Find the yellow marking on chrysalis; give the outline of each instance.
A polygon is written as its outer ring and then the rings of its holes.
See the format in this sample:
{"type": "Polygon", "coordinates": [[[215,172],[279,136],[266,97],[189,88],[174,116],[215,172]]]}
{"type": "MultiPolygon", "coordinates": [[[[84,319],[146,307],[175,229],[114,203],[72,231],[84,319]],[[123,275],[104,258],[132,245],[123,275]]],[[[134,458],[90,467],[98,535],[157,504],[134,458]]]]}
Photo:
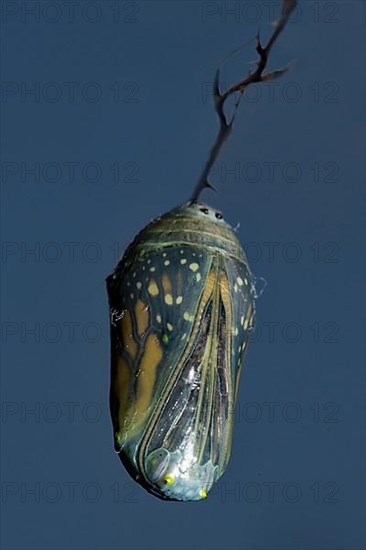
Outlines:
{"type": "Polygon", "coordinates": [[[236,282],[234,285],[234,291],[237,292],[238,290],[238,286],[236,282]]]}
{"type": "Polygon", "coordinates": [[[168,475],[164,477],[163,480],[165,484],[170,486],[173,485],[174,481],[174,477],[170,475],[168,475]]]}
{"type": "Polygon", "coordinates": [[[198,273],[196,275],[196,280],[198,283],[201,279],[201,275],[202,274],[198,273]]]}
{"type": "Polygon", "coordinates": [[[173,331],[173,326],[169,323],[167,323],[167,327],[169,331],[173,331]]]}
{"type": "Polygon", "coordinates": [[[156,375],[156,369],[162,358],[163,354],[156,334],[149,334],[146,340],[146,344],[144,349],[144,353],[139,364],[139,374],[137,386],[136,400],[133,408],[135,417],[137,422],[143,420],[143,416],[147,411],[150,405],[154,387],[156,375]]]}
{"type": "Polygon", "coordinates": [[[188,268],[194,272],[198,270],[199,268],[199,264],[194,262],[195,263],[192,263],[188,266],[190,267],[188,268]]]}
{"type": "Polygon", "coordinates": [[[150,270],[151,272],[155,272],[156,270],[156,268],[155,267],[151,267],[150,270]]]}
{"type": "MultiPolygon", "coordinates": [[[[157,284],[155,280],[153,279],[152,278],[148,286],[148,291],[151,296],[157,296],[159,293],[159,289],[157,284]]],[[[153,269],[152,267],[151,269],[153,269]]]]}
{"type": "Polygon", "coordinates": [[[237,278],[236,280],[239,286],[243,286],[243,284],[244,284],[242,279],[240,278],[242,277],[237,277],[237,278]]]}
{"type": "Polygon", "coordinates": [[[138,299],[135,306],[135,316],[137,324],[137,329],[140,336],[145,333],[147,328],[148,328],[149,322],[149,317],[148,308],[147,306],[142,300],[138,299]]]}
{"type": "Polygon", "coordinates": [[[162,285],[165,293],[164,300],[167,305],[173,305],[172,288],[171,281],[166,273],[164,273],[162,277],[162,285]]]}
{"type": "Polygon", "coordinates": [[[194,315],[190,315],[188,311],[184,312],[183,316],[184,320],[192,322],[194,319],[194,315]]]}
{"type": "Polygon", "coordinates": [[[222,298],[224,305],[231,305],[231,300],[229,288],[229,283],[227,278],[225,274],[222,273],[220,276],[220,290],[222,298]]]}
{"type": "Polygon", "coordinates": [[[162,319],[160,314],[157,314],[156,317],[157,322],[160,323],[161,323],[162,319]]]}
{"type": "Polygon", "coordinates": [[[165,295],[164,300],[167,305],[173,305],[173,299],[172,295],[168,293],[168,294],[165,295]]]}
{"type": "Polygon", "coordinates": [[[244,315],[242,315],[241,318],[241,325],[245,324],[244,323],[244,315]]]}
{"type": "Polygon", "coordinates": [[[168,260],[166,260],[165,262],[164,260],[164,264],[165,266],[169,266],[170,265],[170,261],[168,260]]]}
{"type": "Polygon", "coordinates": [[[138,347],[136,342],[133,337],[132,324],[130,313],[126,311],[121,321],[121,331],[123,346],[127,349],[130,356],[134,360],[136,356],[138,347]]]}
{"type": "Polygon", "coordinates": [[[180,263],[183,265],[187,263],[187,260],[184,258],[180,260],[180,263]]]}
{"type": "Polygon", "coordinates": [[[183,299],[183,298],[182,296],[178,296],[176,299],[176,304],[178,304],[178,305],[182,303],[183,299]]]}
{"type": "Polygon", "coordinates": [[[200,489],[199,494],[200,498],[202,499],[206,499],[207,497],[207,490],[205,488],[201,488],[203,489],[200,489]]]}
{"type": "Polygon", "coordinates": [[[216,274],[214,270],[210,270],[207,279],[201,299],[202,309],[205,307],[212,293],[216,283],[216,274]]]}
{"type": "MultiPolygon", "coordinates": [[[[228,327],[231,327],[233,324],[233,314],[232,301],[230,293],[229,282],[225,273],[221,273],[219,280],[219,285],[221,297],[224,306],[226,317],[226,322],[228,327]]],[[[226,359],[226,364],[229,365],[231,360],[232,348],[232,338],[228,337],[226,340],[226,347],[225,351],[226,359]]],[[[235,403],[236,396],[234,400],[235,403]]]]}
{"type": "Polygon", "coordinates": [[[238,328],[239,327],[235,326],[232,331],[232,334],[235,336],[239,335],[238,334],[238,328]]]}
{"type": "Polygon", "coordinates": [[[142,287],[142,283],[141,282],[137,282],[136,284],[136,288],[139,289],[143,288],[142,287]]]}
{"type": "MultiPolygon", "coordinates": [[[[128,398],[130,373],[128,365],[126,361],[120,357],[118,357],[117,362],[114,381],[113,385],[113,389],[118,399],[119,411],[119,419],[120,425],[123,425],[123,415],[126,411],[128,398]]],[[[123,434],[118,434],[119,443],[120,443],[121,435],[123,434]]]]}

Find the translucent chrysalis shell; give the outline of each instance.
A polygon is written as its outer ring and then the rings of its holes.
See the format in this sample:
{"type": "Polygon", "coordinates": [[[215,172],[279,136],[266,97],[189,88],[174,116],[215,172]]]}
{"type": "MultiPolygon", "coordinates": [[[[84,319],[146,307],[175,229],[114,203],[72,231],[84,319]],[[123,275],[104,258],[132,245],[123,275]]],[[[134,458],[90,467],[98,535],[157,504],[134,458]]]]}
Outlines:
{"type": "Polygon", "coordinates": [[[111,378],[110,401],[116,449],[131,475],[148,490],[160,498],[188,501],[204,499],[211,488],[224,472],[230,456],[235,403],[240,372],[253,319],[254,302],[252,277],[245,254],[235,234],[220,213],[203,204],[189,202],[156,219],[139,233],[107,280],[110,309],[111,337],[111,378]]]}

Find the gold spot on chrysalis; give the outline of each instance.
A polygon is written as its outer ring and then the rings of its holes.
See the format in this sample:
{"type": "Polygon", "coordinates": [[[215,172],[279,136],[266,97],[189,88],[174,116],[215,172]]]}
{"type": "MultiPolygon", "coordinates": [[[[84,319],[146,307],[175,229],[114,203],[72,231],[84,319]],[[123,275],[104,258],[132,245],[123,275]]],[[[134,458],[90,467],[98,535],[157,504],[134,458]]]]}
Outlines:
{"type": "Polygon", "coordinates": [[[168,294],[165,295],[164,300],[167,305],[173,305],[173,299],[172,295],[168,293],[168,294]]]}
{"type": "Polygon", "coordinates": [[[170,280],[166,273],[164,273],[162,277],[162,285],[165,293],[164,300],[167,305],[173,305],[172,288],[171,282],[170,280]]]}
{"type": "Polygon", "coordinates": [[[184,320],[189,321],[190,321],[190,322],[194,320],[194,316],[189,314],[189,312],[185,311],[187,312],[184,312],[183,316],[184,320]]]}
{"type": "Polygon", "coordinates": [[[194,272],[198,270],[199,268],[199,264],[197,263],[192,263],[189,265],[189,269],[193,271],[194,272]]]}
{"type": "Polygon", "coordinates": [[[159,293],[159,289],[157,284],[155,280],[153,279],[152,278],[148,286],[148,291],[151,296],[157,296],[159,293]]]}

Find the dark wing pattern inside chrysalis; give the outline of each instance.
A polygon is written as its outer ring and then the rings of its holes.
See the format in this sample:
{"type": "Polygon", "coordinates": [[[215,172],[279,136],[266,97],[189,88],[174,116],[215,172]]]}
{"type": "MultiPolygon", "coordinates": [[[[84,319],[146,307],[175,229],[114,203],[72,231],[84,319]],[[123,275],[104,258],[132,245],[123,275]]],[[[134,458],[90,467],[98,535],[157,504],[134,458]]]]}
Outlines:
{"type": "Polygon", "coordinates": [[[109,281],[112,334],[112,363],[111,408],[115,434],[116,449],[124,451],[156,488],[170,498],[190,499],[201,496],[224,471],[230,452],[235,394],[242,357],[245,349],[252,312],[251,280],[249,272],[243,263],[206,250],[185,245],[167,247],[159,251],[146,250],[129,263],[121,264],[109,281]],[[166,479],[175,480],[172,486],[166,486],[166,479]]]}
{"type": "Polygon", "coordinates": [[[156,406],[178,361],[189,339],[196,306],[202,291],[209,267],[210,259],[209,254],[184,246],[173,246],[159,251],[146,251],[125,266],[121,264],[109,281],[110,309],[112,333],[112,364],[111,409],[115,432],[116,449],[120,449],[132,438],[138,438],[145,426],[145,420],[156,406]]]}

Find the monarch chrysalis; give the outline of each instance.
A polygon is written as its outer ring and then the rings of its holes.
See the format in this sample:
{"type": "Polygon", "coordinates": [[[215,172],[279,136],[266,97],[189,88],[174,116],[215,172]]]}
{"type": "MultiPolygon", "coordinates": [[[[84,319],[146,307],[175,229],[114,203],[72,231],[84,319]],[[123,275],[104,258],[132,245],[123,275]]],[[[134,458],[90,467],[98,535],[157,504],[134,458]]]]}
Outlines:
{"type": "Polygon", "coordinates": [[[283,70],[263,74],[270,50],[295,6],[295,0],[284,0],[281,16],[266,47],[262,47],[258,37],[257,50],[260,56],[256,71],[223,93],[219,89],[217,73],[214,89],[215,105],[220,121],[220,130],[207,163],[190,201],[156,219],[139,233],[107,280],[110,309],[111,335],[111,379],[110,402],[114,433],[115,447],[125,465],[134,478],[156,496],[172,500],[203,500],[211,488],[224,472],[230,455],[234,410],[242,361],[246,350],[254,312],[253,280],[245,254],[235,234],[219,212],[197,201],[201,191],[209,186],[208,173],[231,129],[234,116],[228,124],[223,109],[226,99],[236,92],[242,93],[248,85],[277,77],[283,70]]]}
{"type": "Polygon", "coordinates": [[[244,252],[235,235],[220,213],[198,203],[190,202],[155,220],[137,236],[108,280],[111,317],[112,368],[111,409],[115,433],[115,445],[118,452],[122,451],[130,469],[137,472],[142,483],[161,496],[182,500],[196,500],[204,498],[212,485],[224,471],[230,454],[233,414],[240,369],[253,316],[252,278],[244,252]]]}

